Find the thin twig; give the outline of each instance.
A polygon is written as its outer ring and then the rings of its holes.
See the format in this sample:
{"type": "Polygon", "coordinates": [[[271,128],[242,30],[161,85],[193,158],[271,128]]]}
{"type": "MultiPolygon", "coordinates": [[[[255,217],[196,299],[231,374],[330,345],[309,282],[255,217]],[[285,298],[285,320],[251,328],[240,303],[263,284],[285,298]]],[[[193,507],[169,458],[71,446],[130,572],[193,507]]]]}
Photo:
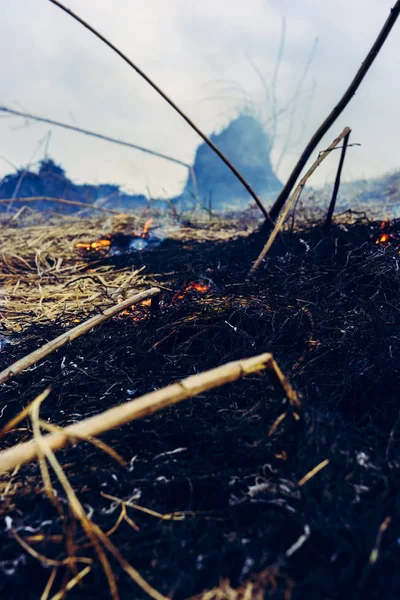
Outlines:
{"type": "Polygon", "coordinates": [[[325,222],[323,227],[326,233],[330,229],[333,215],[336,203],[336,201],[340,185],[341,175],[344,163],[350,135],[352,131],[349,131],[343,140],[343,144],[339,163],[335,181],[331,200],[327,214],[325,222]]]}
{"type": "Polygon", "coordinates": [[[374,565],[377,562],[378,558],[383,535],[392,521],[391,517],[387,516],[383,521],[380,526],[378,530],[374,547],[370,554],[369,561],[370,565],[374,565]]]}
{"type": "Polygon", "coordinates": [[[44,590],[40,598],[40,600],[48,600],[48,597],[55,579],[57,574],[57,567],[53,567],[51,573],[44,590]]]}
{"type": "Polygon", "coordinates": [[[400,0],[397,0],[396,4],[391,10],[390,14],[368,54],[355,76],[353,80],[338,103],[315,133],[307,145],[297,163],[285,185],[271,209],[269,215],[271,220],[275,221],[282,209],[305,165],[313,152],[323,137],[343,111],[355,94],[391,31],[400,13],[400,0]]]}
{"type": "Polygon", "coordinates": [[[297,486],[301,487],[310,480],[318,473],[323,469],[329,464],[329,459],[325,459],[316,466],[298,481],[297,486]]]}
{"type": "Polygon", "coordinates": [[[161,291],[157,288],[150,288],[150,289],[139,293],[114,306],[107,309],[102,313],[94,316],[54,339],[12,364],[0,373],[0,384],[38,362],[45,357],[75,339],[129,307],[155,295],[161,291]]]}
{"type": "Polygon", "coordinates": [[[0,111],[14,116],[18,116],[27,119],[52,125],[89,136],[94,137],[109,142],[131,148],[174,163],[183,166],[187,168],[191,168],[191,165],[180,160],[169,156],[135,144],[88,130],[61,122],[32,114],[15,110],[4,106],[0,106],[0,111]]]}
{"type": "MultiPolygon", "coordinates": [[[[275,165],[275,172],[279,173],[281,164],[285,156],[291,148],[290,144],[293,132],[295,121],[295,117],[300,99],[302,95],[302,90],[318,46],[319,39],[317,36],[314,40],[309,56],[305,64],[305,66],[294,93],[293,100],[289,116],[287,132],[283,144],[279,157],[275,165]]],[[[307,109],[309,105],[307,102],[307,109]]]]}
{"type": "Polygon", "coordinates": [[[70,580],[66,583],[62,589],[51,598],[51,600],[63,600],[67,592],[71,590],[91,571],[92,566],[87,566],[78,573],[70,580]]]}
{"type": "Polygon", "coordinates": [[[286,18],[282,15],[281,33],[280,42],[278,52],[276,59],[274,71],[271,86],[271,110],[272,128],[271,139],[273,145],[276,141],[277,125],[277,87],[279,72],[282,61],[285,46],[286,34],[286,18]]]}
{"type": "Polygon", "coordinates": [[[33,440],[38,448],[42,452],[44,460],[47,459],[63,488],[66,495],[70,511],[73,516],[81,522],[82,527],[93,546],[101,564],[108,581],[112,600],[120,600],[117,588],[115,577],[108,559],[95,532],[95,524],[89,520],[70,483],[55,456],[52,452],[46,445],[40,430],[39,422],[39,414],[37,410],[35,414],[32,410],[31,418],[34,437],[33,440]]]}
{"type": "Polygon", "coordinates": [[[0,433],[0,438],[2,438],[5,434],[9,432],[13,429],[23,420],[30,414],[32,407],[32,403],[41,403],[47,398],[51,391],[51,387],[48,387],[37,396],[32,402],[13,418],[3,427],[1,428],[0,433]]]}
{"type": "Polygon", "coordinates": [[[134,63],[120,50],[86,21],[84,20],[57,0],[48,0],[52,3],[68,14],[91,32],[115,52],[141,76],[189,125],[220,158],[243,185],[250,195],[255,201],[267,220],[269,220],[268,212],[263,205],[261,201],[250,185],[223,153],[219,149],[195,124],[177,105],[160,87],[156,84],[134,63]]]}
{"type": "MultiPolygon", "coordinates": [[[[132,421],[151,415],[162,409],[209,390],[234,381],[249,374],[258,372],[267,368],[276,380],[292,406],[299,406],[300,402],[297,397],[296,393],[282,373],[270,353],[265,353],[258,356],[247,359],[231,362],[211,370],[191,376],[179,382],[107,410],[102,413],[88,418],[78,423],[68,426],[61,431],[49,434],[43,437],[46,448],[56,450],[64,447],[70,443],[71,438],[94,437],[106,431],[112,430],[132,421]]],[[[0,453],[0,473],[10,470],[16,466],[36,459],[38,455],[35,441],[31,441],[17,445],[0,453]]]]}
{"type": "Polygon", "coordinates": [[[294,203],[299,197],[307,181],[321,163],[340,142],[351,131],[350,128],[346,127],[337,139],[335,139],[329,147],[325,151],[321,152],[316,160],[301,180],[291,196],[284,210],[281,214],[269,238],[262,251],[253,265],[249,273],[249,275],[253,274],[263,260],[276,238],[285,220],[290,209],[294,203]]]}
{"type": "Polygon", "coordinates": [[[61,198],[56,198],[44,196],[33,196],[31,197],[22,197],[14,198],[0,199],[0,205],[6,204],[21,203],[29,203],[39,201],[50,202],[67,205],[81,207],[90,210],[96,210],[107,213],[118,215],[120,214],[120,212],[110,209],[99,207],[93,204],[90,204],[78,201],[74,201],[61,198]]]}

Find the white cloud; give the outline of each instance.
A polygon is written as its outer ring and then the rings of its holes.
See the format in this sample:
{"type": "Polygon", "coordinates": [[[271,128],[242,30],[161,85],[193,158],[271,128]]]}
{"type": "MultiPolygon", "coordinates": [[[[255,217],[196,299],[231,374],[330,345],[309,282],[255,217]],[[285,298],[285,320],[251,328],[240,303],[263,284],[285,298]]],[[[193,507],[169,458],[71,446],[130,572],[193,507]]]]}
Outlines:
{"type": "MultiPolygon", "coordinates": [[[[307,88],[315,77],[318,86],[303,133],[302,122],[307,101],[305,97],[296,124],[295,138],[302,133],[298,145],[283,160],[280,177],[287,176],[304,144],[338,100],[359,66],[390,10],[392,0],[326,0],[318,3],[313,0],[204,0],[200,2],[185,0],[95,0],[68,0],[68,6],[90,22],[123,50],[150,76],[208,133],[221,128],[242,104],[252,102],[261,113],[267,114],[262,87],[247,59],[251,58],[265,76],[267,82],[271,80],[280,37],[281,15],[286,15],[287,33],[277,97],[281,106],[293,94],[315,37],[320,39],[317,53],[311,66],[307,88]]],[[[4,6],[0,29],[0,44],[2,55],[0,104],[17,107],[19,102],[28,111],[128,140],[190,162],[199,143],[198,137],[146,83],[96,38],[48,1],[20,0],[4,6]]],[[[362,147],[352,149],[346,163],[346,177],[372,176],[399,167],[397,152],[400,124],[396,117],[400,83],[397,73],[400,56],[399,22],[362,88],[320,147],[325,146],[347,124],[353,127],[353,139],[362,143],[362,147]]],[[[73,178],[81,181],[116,182],[140,193],[149,185],[153,194],[178,192],[186,176],[184,169],[136,152],[54,128],[50,148],[51,155],[62,164],[73,178]]],[[[21,129],[21,121],[1,118],[0,123],[0,154],[19,165],[26,163],[49,128],[38,124],[21,129]]],[[[315,175],[313,182],[321,183],[335,173],[335,160],[331,161],[315,175]]],[[[282,120],[274,156],[276,161],[284,140],[287,121],[282,120]]],[[[0,176],[9,171],[9,165],[0,158],[0,176]]]]}

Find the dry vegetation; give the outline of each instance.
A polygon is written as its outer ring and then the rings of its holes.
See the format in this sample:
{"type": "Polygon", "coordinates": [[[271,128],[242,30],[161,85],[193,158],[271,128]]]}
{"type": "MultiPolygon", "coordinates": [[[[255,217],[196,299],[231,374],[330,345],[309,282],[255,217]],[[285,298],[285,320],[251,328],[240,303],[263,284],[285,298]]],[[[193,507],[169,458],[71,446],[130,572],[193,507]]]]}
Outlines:
{"type": "MultiPolygon", "coordinates": [[[[241,181],[266,217],[266,229],[278,220],[266,244],[265,232],[253,231],[242,214],[240,224],[204,216],[190,225],[162,222],[149,237],[149,215],[91,218],[52,217],[45,222],[27,207],[4,219],[0,271],[2,327],[0,369],[10,364],[85,318],[155,284],[162,290],[158,302],[132,307],[22,371],[9,372],[2,387],[0,473],[1,506],[0,545],[1,593],[10,600],[91,597],[217,600],[249,600],[274,599],[399,597],[398,542],[400,538],[398,369],[399,235],[397,223],[372,223],[365,214],[346,212],[327,228],[299,202],[304,185],[321,160],[351,133],[348,127],[318,158],[294,190],[294,185],[313,151],[355,93],[400,13],[398,1],[348,89],[308,144],[268,216],[253,190],[217,148],[213,148],[241,181]],[[290,206],[300,215],[296,228],[293,215],[287,219],[290,206]],[[139,245],[133,249],[125,243],[133,235],[139,245]],[[150,237],[158,245],[141,245],[150,237]],[[126,410],[130,418],[115,419],[126,410]],[[92,435],[107,432],[101,441],[92,435]],[[249,276],[250,262],[258,258],[249,276]]],[[[56,0],[51,0],[102,40],[142,76],[212,146],[211,142],[142,71],[99,33],[56,0]]]]}
{"type": "MultiPolygon", "coordinates": [[[[3,384],[2,427],[22,410],[1,442],[4,450],[33,437],[43,450],[39,465],[23,466],[1,476],[2,504],[0,509],[8,528],[1,531],[3,548],[0,563],[27,583],[36,562],[52,566],[47,597],[80,597],[79,585],[105,599],[109,594],[100,571],[104,571],[112,597],[165,597],[176,588],[176,597],[209,600],[257,600],[269,595],[277,599],[298,598],[324,576],[327,588],[334,571],[324,568],[332,545],[339,550],[349,534],[357,545],[361,535],[368,537],[359,564],[368,564],[371,551],[387,566],[374,541],[380,524],[395,536],[397,522],[388,502],[383,496],[367,529],[361,534],[352,508],[362,486],[379,495],[374,473],[382,467],[382,452],[389,456],[392,486],[397,471],[395,397],[397,374],[393,361],[397,346],[394,330],[399,281],[395,267],[397,234],[392,227],[392,241],[379,245],[381,227],[357,213],[337,216],[331,233],[327,235],[297,207],[301,228],[288,219],[271,252],[253,281],[246,281],[249,265],[265,243],[263,234],[249,232],[255,222],[202,219],[182,228],[155,215],[150,234],[164,238],[158,246],[110,256],[107,244],[87,251],[79,246],[124,233],[141,233],[149,215],[92,218],[50,217],[29,213],[4,228],[1,274],[5,303],[1,368],[133,292],[156,285],[161,289],[159,310],[153,314],[148,305],[133,307],[3,384]],[[224,363],[271,350],[299,392],[302,406],[288,402],[278,385],[257,374],[224,388],[144,418],[105,436],[102,442],[74,429],[76,423],[146,393],[224,363]],[[325,511],[334,539],[328,537],[323,564],[312,560],[321,534],[320,510],[325,511]],[[78,446],[60,451],[58,460],[42,436],[48,432],[78,446]],[[382,416],[374,403],[385,381],[387,410],[382,416]],[[143,589],[133,588],[121,577],[121,569],[143,589]],[[347,525],[343,528],[332,505],[340,507],[347,525]],[[18,555],[29,562],[12,565],[18,555]],[[98,446],[95,452],[82,440],[98,446]],[[98,449],[111,455],[102,459],[98,449]],[[56,427],[73,427],[60,433],[56,427]],[[140,500],[131,491],[140,489],[140,500]]],[[[32,591],[32,599],[44,591],[48,574],[43,572],[32,591]]],[[[343,584],[350,588],[358,578],[353,566],[343,584]]],[[[18,587],[8,587],[3,589],[9,598],[19,598],[18,587]]]]}
{"type": "MultiPolygon", "coordinates": [[[[2,227],[2,241],[0,245],[0,258],[2,265],[0,276],[1,304],[0,308],[3,327],[7,332],[16,332],[33,323],[51,323],[58,322],[68,326],[81,321],[96,311],[105,309],[120,299],[125,299],[152,282],[139,260],[138,268],[131,266],[116,270],[113,266],[97,265],[97,259],[101,259],[103,253],[93,254],[93,267],[88,270],[84,252],[77,248],[77,244],[94,241],[100,238],[122,232],[129,234],[141,231],[149,213],[136,217],[131,215],[107,216],[83,218],[79,216],[69,217],[41,215],[30,211],[2,227]]],[[[177,225],[164,216],[156,215],[154,219],[154,227],[162,237],[166,236],[170,239],[195,239],[206,240],[227,239],[233,235],[247,235],[249,226],[238,225],[239,219],[210,221],[210,217],[198,218],[195,227],[177,225]]]]}

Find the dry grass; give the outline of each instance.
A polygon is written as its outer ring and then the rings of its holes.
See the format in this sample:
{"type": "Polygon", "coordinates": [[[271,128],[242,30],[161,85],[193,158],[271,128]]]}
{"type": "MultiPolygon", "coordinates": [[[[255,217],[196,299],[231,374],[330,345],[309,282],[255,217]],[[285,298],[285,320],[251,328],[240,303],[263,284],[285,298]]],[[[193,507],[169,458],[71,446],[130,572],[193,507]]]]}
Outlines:
{"type": "Polygon", "coordinates": [[[134,270],[118,272],[109,267],[102,267],[92,272],[85,272],[88,266],[76,248],[76,243],[91,236],[96,239],[102,235],[105,227],[115,227],[114,223],[104,218],[80,219],[61,218],[50,226],[42,224],[23,227],[8,226],[3,229],[2,242],[0,246],[0,272],[1,316],[6,329],[12,332],[20,331],[25,325],[44,321],[51,322],[60,317],[67,323],[84,318],[93,312],[94,307],[104,308],[115,303],[116,299],[140,288],[143,284],[143,276],[134,270]]]}
{"type": "MultiPolygon", "coordinates": [[[[94,312],[112,305],[120,298],[124,299],[141,289],[148,282],[142,270],[132,267],[116,270],[114,266],[97,266],[95,260],[105,255],[93,256],[92,268],[88,268],[87,260],[75,245],[80,242],[92,242],[106,235],[119,232],[130,233],[140,232],[148,215],[127,215],[92,217],[71,217],[51,216],[46,219],[29,209],[3,226],[0,247],[0,315],[5,329],[10,332],[19,332],[28,324],[54,321],[61,318],[64,324],[69,326],[86,318],[94,312]]],[[[194,225],[177,226],[162,215],[154,219],[155,234],[172,239],[187,240],[191,239],[202,240],[228,239],[233,236],[248,234],[249,229],[242,226],[240,231],[236,222],[224,223],[221,231],[221,220],[210,221],[206,215],[194,225]]]]}
{"type": "Polygon", "coordinates": [[[189,600],[265,600],[266,597],[271,596],[282,598],[282,600],[290,600],[292,596],[292,592],[294,585],[293,581],[279,573],[279,567],[276,565],[272,565],[261,572],[254,574],[238,588],[232,587],[229,580],[222,580],[218,586],[193,597],[189,600]]]}

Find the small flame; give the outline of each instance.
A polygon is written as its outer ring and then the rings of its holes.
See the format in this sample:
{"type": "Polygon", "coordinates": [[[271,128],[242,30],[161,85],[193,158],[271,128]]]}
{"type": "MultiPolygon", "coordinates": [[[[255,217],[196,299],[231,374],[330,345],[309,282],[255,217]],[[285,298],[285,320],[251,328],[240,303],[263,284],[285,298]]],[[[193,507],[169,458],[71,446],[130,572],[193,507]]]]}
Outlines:
{"type": "Polygon", "coordinates": [[[377,238],[376,243],[377,244],[386,244],[389,240],[389,235],[385,233],[383,233],[377,238]]]}
{"type": "Polygon", "coordinates": [[[141,234],[141,237],[144,238],[148,237],[148,232],[149,228],[153,221],[153,218],[151,218],[147,220],[143,228],[143,230],[141,234]]]}
{"type": "Polygon", "coordinates": [[[203,294],[209,291],[210,286],[209,285],[201,284],[195,282],[191,282],[187,287],[185,290],[185,294],[186,293],[191,290],[194,290],[198,292],[203,294]]]}
{"type": "MultiPolygon", "coordinates": [[[[152,298],[141,301],[138,305],[133,305],[127,308],[119,313],[119,316],[130,316],[134,321],[139,322],[143,320],[147,315],[148,311],[144,312],[140,307],[151,307],[152,298]]],[[[121,303],[125,300],[121,297],[118,297],[117,300],[118,303],[121,303]]]]}
{"type": "Polygon", "coordinates": [[[178,301],[183,299],[189,291],[195,291],[201,294],[205,294],[209,291],[210,287],[209,285],[194,282],[190,282],[184,289],[185,290],[176,292],[172,299],[170,304],[173,304],[178,301]]]}
{"type": "Polygon", "coordinates": [[[390,246],[397,250],[400,255],[400,232],[398,227],[400,220],[396,219],[395,221],[382,221],[379,228],[380,232],[377,237],[375,241],[376,245],[381,245],[385,247],[390,246]]]}

